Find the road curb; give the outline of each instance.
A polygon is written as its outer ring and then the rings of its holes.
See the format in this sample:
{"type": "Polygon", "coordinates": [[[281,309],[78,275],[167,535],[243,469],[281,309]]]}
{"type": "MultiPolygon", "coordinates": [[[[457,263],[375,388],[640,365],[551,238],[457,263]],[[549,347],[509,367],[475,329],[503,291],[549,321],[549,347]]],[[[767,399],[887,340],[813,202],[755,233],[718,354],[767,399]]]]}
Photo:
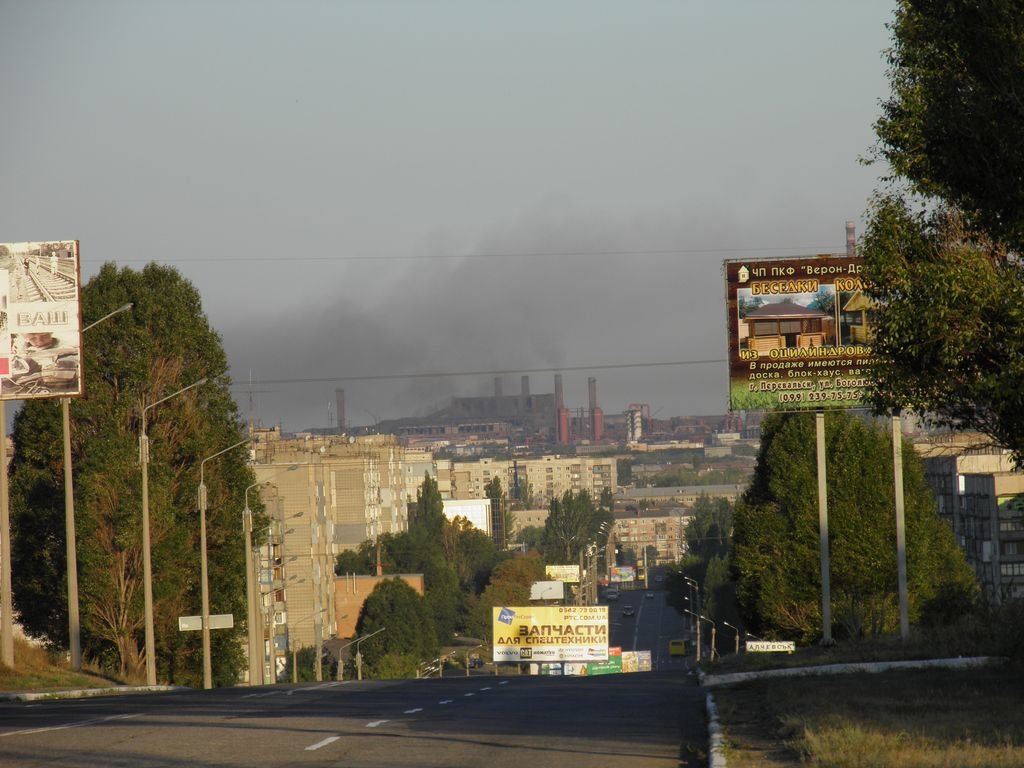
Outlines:
{"type": "Polygon", "coordinates": [[[71,699],[121,695],[128,694],[165,692],[189,689],[180,686],[160,685],[153,686],[119,686],[104,688],[75,689],[41,692],[0,692],[0,701],[36,701],[52,699],[71,699]]]}

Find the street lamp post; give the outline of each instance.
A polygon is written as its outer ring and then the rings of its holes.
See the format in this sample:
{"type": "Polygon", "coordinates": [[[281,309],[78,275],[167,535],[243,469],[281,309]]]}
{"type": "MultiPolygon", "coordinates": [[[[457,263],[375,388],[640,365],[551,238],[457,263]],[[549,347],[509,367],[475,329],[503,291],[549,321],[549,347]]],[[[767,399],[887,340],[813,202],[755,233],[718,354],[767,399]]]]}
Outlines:
{"type": "MultiPolygon", "coordinates": [[[[70,398],[61,398],[63,438],[66,551],[66,562],[68,597],[69,643],[72,670],[77,672],[81,670],[80,620],[77,569],[77,556],[70,426],[70,398]]],[[[90,329],[117,314],[132,309],[133,303],[127,303],[83,328],[82,333],[90,329]]]]}
{"type": "Polygon", "coordinates": [[[208,572],[206,522],[207,495],[204,479],[205,463],[247,443],[249,439],[244,439],[204,459],[200,463],[201,468],[198,492],[198,502],[200,514],[201,558],[202,633],[204,690],[212,688],[212,663],[210,649],[209,605],[208,572]]]}
{"type": "Polygon", "coordinates": [[[696,628],[695,633],[695,643],[696,647],[695,656],[695,663],[699,663],[701,660],[701,643],[700,622],[697,620],[698,614],[688,609],[683,609],[684,612],[694,617],[694,623],[696,628]]]}
{"type": "Polygon", "coordinates": [[[142,519],[145,615],[145,645],[147,681],[148,685],[156,685],[155,641],[150,532],[148,486],[149,442],[146,430],[146,414],[148,410],[189,390],[204,384],[208,380],[204,377],[194,383],[150,404],[141,408],[140,429],[140,461],[142,468],[142,519]]]}
{"type": "Polygon", "coordinates": [[[723,620],[722,619],[722,623],[726,626],[734,630],[735,634],[735,652],[738,656],[739,652],[739,647],[740,643],[739,638],[739,632],[738,628],[734,626],[723,620]]]}

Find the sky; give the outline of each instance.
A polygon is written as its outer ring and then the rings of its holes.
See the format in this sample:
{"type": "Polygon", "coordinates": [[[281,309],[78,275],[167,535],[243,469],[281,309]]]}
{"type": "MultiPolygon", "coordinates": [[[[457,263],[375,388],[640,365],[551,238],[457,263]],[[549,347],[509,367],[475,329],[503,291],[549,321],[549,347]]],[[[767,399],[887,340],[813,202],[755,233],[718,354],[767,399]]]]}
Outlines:
{"type": "Polygon", "coordinates": [[[525,372],[533,394],[553,392],[554,372],[562,371],[567,406],[586,407],[588,376],[597,378],[598,403],[608,415],[644,402],[657,417],[725,413],[728,401],[724,260],[843,252],[847,220],[862,231],[865,212],[886,168],[868,163],[881,102],[889,95],[885,57],[895,0],[521,0],[515,3],[480,0],[174,0],[0,0],[0,242],[79,239],[84,282],[107,261],[138,270],[151,261],[176,267],[199,290],[210,325],[222,336],[241,418],[291,431],[333,426],[335,390],[343,387],[349,425],[427,414],[457,396],[491,394],[498,374],[505,394],[517,394],[525,372]]]}

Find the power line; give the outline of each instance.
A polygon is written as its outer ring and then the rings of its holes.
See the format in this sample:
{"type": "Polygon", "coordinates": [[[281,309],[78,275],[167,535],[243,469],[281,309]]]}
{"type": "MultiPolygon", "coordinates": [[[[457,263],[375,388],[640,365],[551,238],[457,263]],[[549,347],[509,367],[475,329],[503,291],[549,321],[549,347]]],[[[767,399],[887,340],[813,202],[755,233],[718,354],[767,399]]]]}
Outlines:
{"type": "MultiPolygon", "coordinates": [[[[246,255],[214,256],[188,256],[159,260],[165,263],[179,263],[200,262],[204,263],[277,262],[313,261],[319,262],[374,261],[431,261],[452,259],[489,260],[570,257],[623,257],[646,256],[674,256],[712,254],[746,254],[782,252],[787,255],[808,257],[833,252],[832,248],[811,248],[801,246],[797,247],[768,247],[692,248],[637,250],[518,252],[428,254],[414,255],[391,255],[349,254],[319,255],[312,249],[303,249],[296,253],[289,253],[286,257],[246,255]]],[[[127,258],[109,260],[117,263],[150,263],[153,258],[127,258]]]]}
{"type": "Polygon", "coordinates": [[[588,365],[490,370],[450,371],[439,371],[420,373],[408,373],[357,375],[341,375],[322,377],[285,378],[277,379],[254,379],[248,384],[236,384],[233,388],[247,389],[250,385],[318,383],[436,378],[449,378],[475,376],[491,376],[521,374],[554,373],[569,371],[604,370],[698,365],[726,363],[726,358],[714,359],[633,363],[588,365]]]}

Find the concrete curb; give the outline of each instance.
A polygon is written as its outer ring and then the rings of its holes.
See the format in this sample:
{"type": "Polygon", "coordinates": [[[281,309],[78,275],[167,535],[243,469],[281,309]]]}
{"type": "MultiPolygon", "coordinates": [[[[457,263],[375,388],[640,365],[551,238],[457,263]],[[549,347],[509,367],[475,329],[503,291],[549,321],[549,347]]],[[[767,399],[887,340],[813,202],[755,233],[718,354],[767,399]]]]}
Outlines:
{"type": "Polygon", "coordinates": [[[708,768],[726,768],[726,758],[722,749],[722,737],[721,728],[718,719],[717,707],[712,694],[708,693],[706,697],[706,708],[708,721],[709,745],[708,768]]]}
{"type": "Polygon", "coordinates": [[[105,688],[74,689],[43,692],[0,692],[0,701],[35,701],[55,699],[71,699],[143,693],[165,692],[190,689],[181,686],[161,685],[153,686],[117,686],[105,688]]]}

